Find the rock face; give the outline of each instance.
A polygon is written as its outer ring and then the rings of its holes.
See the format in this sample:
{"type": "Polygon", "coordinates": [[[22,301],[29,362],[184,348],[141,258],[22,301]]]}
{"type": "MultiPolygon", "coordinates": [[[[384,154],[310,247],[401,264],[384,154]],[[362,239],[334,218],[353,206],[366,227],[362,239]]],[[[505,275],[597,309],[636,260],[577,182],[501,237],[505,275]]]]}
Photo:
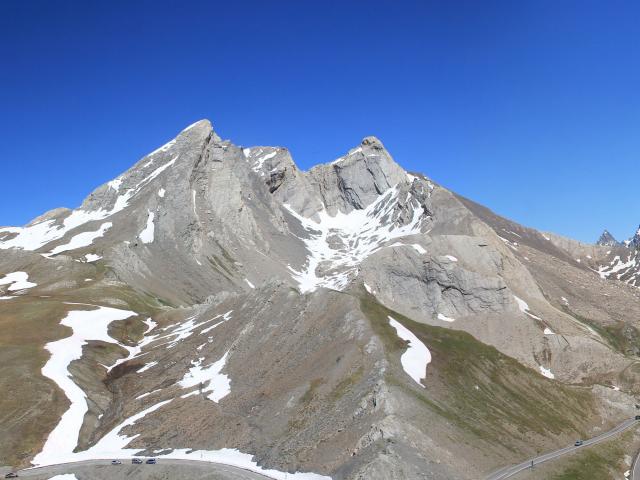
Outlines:
{"type": "Polygon", "coordinates": [[[603,232],[596,243],[597,245],[611,247],[620,245],[620,241],[619,243],[608,230],[604,230],[603,232]]]}
{"type": "Polygon", "coordinates": [[[453,193],[420,174],[408,174],[375,137],[368,137],[338,160],[302,172],[284,147],[240,147],[220,138],[206,119],[191,125],[115,179],[96,189],[77,210],[54,209],[23,227],[0,227],[0,342],[0,387],[14,393],[0,401],[3,418],[11,418],[0,442],[0,456],[17,465],[133,455],[137,452],[236,464],[275,478],[371,479],[405,478],[470,479],[584,432],[613,423],[626,414],[638,384],[630,367],[640,349],[638,292],[614,264],[598,265],[613,255],[632,268],[631,251],[608,236],[596,247],[523,227],[453,193]],[[80,342],[81,357],[66,358],[55,342],[70,336],[80,342]],[[100,317],[98,306],[127,311],[116,320],[100,317]],[[417,365],[409,362],[418,343],[430,354],[417,365]],[[619,388],[615,409],[603,393],[603,385],[619,388]],[[51,438],[66,438],[65,445],[53,445],[51,438]]]}
{"type": "Polygon", "coordinates": [[[640,247],[640,227],[638,227],[638,228],[633,236],[626,242],[625,243],[626,245],[631,247],[637,249],[640,247]]]}

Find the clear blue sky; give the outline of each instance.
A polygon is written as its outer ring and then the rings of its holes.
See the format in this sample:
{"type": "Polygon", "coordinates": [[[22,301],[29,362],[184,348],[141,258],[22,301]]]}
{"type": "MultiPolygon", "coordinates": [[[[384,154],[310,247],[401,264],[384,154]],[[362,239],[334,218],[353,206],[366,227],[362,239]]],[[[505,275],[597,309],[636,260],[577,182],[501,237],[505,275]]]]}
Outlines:
{"type": "Polygon", "coordinates": [[[0,11],[0,225],[19,225],[53,207],[76,207],[93,188],[114,177],[198,118],[209,118],[220,135],[242,145],[287,145],[302,168],[334,159],[370,134],[380,137],[399,163],[524,224],[593,242],[604,227],[619,237],[631,236],[640,220],[637,185],[640,150],[640,9],[637,2],[599,1],[361,1],[196,2],[182,1],[64,2],[3,0],[0,11]]]}

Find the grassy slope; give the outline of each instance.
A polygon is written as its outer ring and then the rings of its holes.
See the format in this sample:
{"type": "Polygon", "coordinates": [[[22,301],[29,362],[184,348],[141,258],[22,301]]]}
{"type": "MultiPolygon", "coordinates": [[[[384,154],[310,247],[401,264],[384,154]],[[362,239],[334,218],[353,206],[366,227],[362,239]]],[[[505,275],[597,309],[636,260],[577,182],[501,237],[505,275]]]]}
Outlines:
{"type": "Polygon", "coordinates": [[[361,307],[383,341],[389,354],[399,362],[399,354],[404,351],[405,345],[388,323],[388,316],[392,316],[408,328],[427,345],[432,355],[432,361],[427,370],[426,390],[415,389],[406,378],[389,377],[387,381],[402,388],[420,401],[429,409],[478,438],[516,453],[529,453],[530,445],[550,437],[571,436],[583,437],[587,418],[596,419],[594,406],[589,390],[567,386],[544,377],[464,332],[418,323],[381,305],[370,294],[361,298],[361,307]]]}
{"type": "MultiPolygon", "coordinates": [[[[40,370],[50,356],[44,348],[45,344],[70,335],[71,330],[58,324],[70,309],[90,308],[79,306],[74,307],[62,302],[78,302],[132,310],[144,316],[111,323],[109,335],[131,342],[139,339],[146,325],[139,320],[158,311],[161,305],[155,298],[134,291],[124,286],[98,285],[52,293],[48,299],[27,295],[0,304],[0,391],[7,392],[0,396],[0,464],[25,465],[31,457],[39,451],[48,434],[55,426],[68,405],[68,401],[61,390],[50,380],[41,375],[40,370]]],[[[96,345],[84,348],[100,348],[96,345]]]]}
{"type": "Polygon", "coordinates": [[[621,446],[615,443],[611,443],[606,446],[591,450],[581,454],[574,458],[568,467],[562,472],[549,477],[553,480],[582,480],[603,479],[612,478],[612,472],[618,472],[624,469],[624,457],[625,453],[621,446]]]}
{"type": "Polygon", "coordinates": [[[579,452],[563,458],[537,466],[532,472],[528,470],[522,473],[522,480],[592,480],[622,478],[625,471],[631,468],[625,462],[625,456],[633,456],[637,451],[639,439],[637,431],[631,430],[608,441],[591,447],[587,447],[579,452]]]}

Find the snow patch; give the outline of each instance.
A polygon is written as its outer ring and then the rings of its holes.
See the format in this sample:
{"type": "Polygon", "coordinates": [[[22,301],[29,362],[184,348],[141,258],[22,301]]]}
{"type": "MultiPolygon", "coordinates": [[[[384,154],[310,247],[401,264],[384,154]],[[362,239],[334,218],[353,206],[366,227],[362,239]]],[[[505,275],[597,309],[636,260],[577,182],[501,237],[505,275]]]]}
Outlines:
{"type": "Polygon", "coordinates": [[[415,382],[423,388],[426,388],[420,381],[426,378],[426,369],[431,360],[431,355],[428,349],[414,334],[392,317],[388,316],[390,324],[396,331],[398,336],[402,339],[408,342],[408,347],[401,357],[401,363],[404,370],[415,382]]]}
{"type": "Polygon", "coordinates": [[[144,333],[143,335],[145,335],[154,329],[157,325],[157,323],[150,318],[144,320],[144,322],[147,326],[147,328],[144,333]]]}
{"type": "Polygon", "coordinates": [[[441,313],[438,313],[437,316],[438,320],[449,322],[452,322],[456,320],[453,318],[448,317],[441,313]]]}
{"type": "Polygon", "coordinates": [[[199,385],[199,389],[184,395],[183,398],[200,393],[208,393],[207,398],[217,403],[223,398],[231,392],[230,386],[231,382],[227,375],[220,372],[225,367],[229,352],[227,351],[219,360],[205,367],[201,367],[204,356],[191,364],[193,365],[178,383],[184,390],[199,385]]]}
{"type": "Polygon", "coordinates": [[[555,333],[548,327],[547,326],[544,330],[543,334],[546,335],[554,335],[555,333]]]}
{"type": "Polygon", "coordinates": [[[89,263],[95,262],[103,258],[103,257],[96,254],[86,254],[84,257],[86,262],[89,263]]]}
{"type": "Polygon", "coordinates": [[[255,160],[253,164],[252,169],[254,172],[259,173],[262,177],[264,174],[263,170],[262,172],[262,167],[265,161],[270,159],[276,156],[278,152],[274,151],[270,153],[260,157],[255,160]]]}
{"type": "Polygon", "coordinates": [[[446,258],[453,262],[458,262],[458,260],[455,256],[449,255],[445,255],[446,258]]]}
{"type": "MultiPolygon", "coordinates": [[[[33,288],[38,284],[28,281],[29,275],[25,272],[19,271],[7,274],[4,277],[0,278],[0,285],[9,285],[7,288],[8,291],[16,291],[33,288]]],[[[5,297],[8,298],[13,298],[11,297],[5,297]]]]}
{"type": "Polygon", "coordinates": [[[554,379],[556,377],[555,376],[551,371],[551,370],[546,368],[541,365],[539,365],[540,373],[544,376],[550,379],[554,379]]]}
{"type": "Polygon", "coordinates": [[[248,285],[251,289],[255,289],[255,287],[246,277],[244,280],[248,285]]]}
{"type": "Polygon", "coordinates": [[[122,183],[122,178],[119,177],[115,179],[108,182],[107,185],[111,188],[117,192],[119,189],[122,183]]]}
{"type": "Polygon", "coordinates": [[[148,211],[148,216],[146,226],[142,232],[138,236],[141,241],[145,244],[153,243],[154,239],[154,212],[148,211]]]}
{"type": "Polygon", "coordinates": [[[165,190],[164,188],[160,188],[158,192],[158,196],[162,198],[164,198],[165,194],[165,190]]]}

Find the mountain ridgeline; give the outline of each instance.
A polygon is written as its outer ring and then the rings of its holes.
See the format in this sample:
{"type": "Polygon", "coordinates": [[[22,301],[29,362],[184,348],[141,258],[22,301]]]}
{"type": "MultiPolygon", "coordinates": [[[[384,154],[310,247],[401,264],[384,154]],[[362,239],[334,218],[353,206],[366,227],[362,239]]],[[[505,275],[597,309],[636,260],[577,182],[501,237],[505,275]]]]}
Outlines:
{"type": "Polygon", "coordinates": [[[0,227],[0,386],[13,394],[0,399],[3,422],[0,457],[7,466],[45,465],[94,459],[143,456],[231,465],[272,478],[327,479],[472,479],[538,452],[589,435],[632,415],[640,378],[636,366],[640,347],[636,251],[605,232],[595,246],[524,227],[444,188],[422,174],[405,172],[377,138],[369,136],[339,159],[301,171],[286,148],[263,146],[242,147],[220,138],[206,119],[190,126],[116,178],[94,190],[77,209],[53,209],[22,227],[0,227]]]}

